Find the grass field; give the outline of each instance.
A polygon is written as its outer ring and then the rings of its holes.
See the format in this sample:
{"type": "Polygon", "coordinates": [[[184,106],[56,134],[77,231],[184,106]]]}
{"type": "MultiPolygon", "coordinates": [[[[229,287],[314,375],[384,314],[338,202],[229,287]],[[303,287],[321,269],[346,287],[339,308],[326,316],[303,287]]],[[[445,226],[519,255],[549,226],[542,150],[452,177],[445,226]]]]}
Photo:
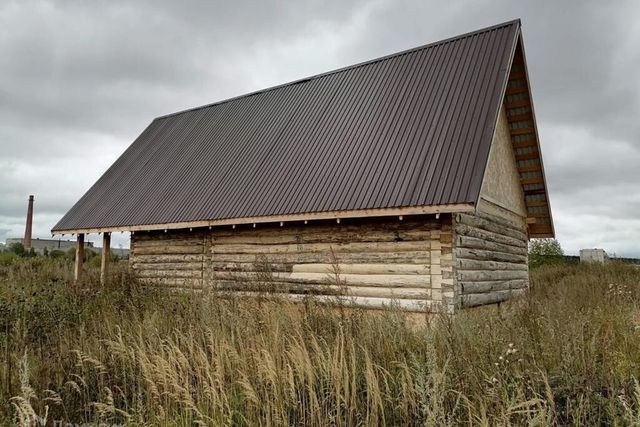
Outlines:
{"type": "Polygon", "coordinates": [[[467,311],[455,317],[440,315],[409,320],[393,309],[382,312],[329,308],[310,301],[299,304],[263,299],[242,300],[201,293],[175,293],[143,288],[120,265],[110,285],[102,289],[97,283],[97,272],[90,270],[86,285],[76,288],[71,284],[71,267],[67,261],[35,258],[16,260],[0,268],[0,424],[63,420],[74,423],[98,422],[131,425],[434,425],[640,425],[640,271],[622,264],[539,267],[532,272],[532,291],[525,297],[496,308],[467,311]]]}

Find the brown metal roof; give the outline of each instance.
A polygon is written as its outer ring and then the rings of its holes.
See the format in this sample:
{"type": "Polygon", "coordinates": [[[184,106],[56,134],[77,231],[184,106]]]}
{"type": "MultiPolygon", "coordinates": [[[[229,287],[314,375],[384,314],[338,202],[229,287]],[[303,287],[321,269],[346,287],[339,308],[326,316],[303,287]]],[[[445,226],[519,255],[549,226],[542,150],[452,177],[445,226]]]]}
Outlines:
{"type": "Polygon", "coordinates": [[[478,197],[496,121],[520,31],[520,22],[516,20],[461,36],[232,99],[155,119],[123,154],[58,223],[52,231],[119,228],[128,226],[162,224],[320,212],[475,203],[478,197]]]}

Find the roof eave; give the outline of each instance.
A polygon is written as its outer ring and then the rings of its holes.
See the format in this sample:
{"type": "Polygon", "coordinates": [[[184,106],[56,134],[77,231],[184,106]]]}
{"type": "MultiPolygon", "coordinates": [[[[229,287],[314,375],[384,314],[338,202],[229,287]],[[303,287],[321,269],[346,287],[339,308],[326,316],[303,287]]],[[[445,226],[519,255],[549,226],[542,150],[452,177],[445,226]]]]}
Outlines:
{"type": "Polygon", "coordinates": [[[217,219],[157,224],[139,224],[86,228],[64,229],[51,229],[52,235],[76,234],[84,233],[85,234],[111,232],[127,232],[183,229],[249,224],[280,223],[299,221],[354,219],[384,217],[455,213],[460,212],[472,212],[476,209],[472,203],[461,203],[444,205],[389,208],[319,212],[239,218],[217,219]]]}

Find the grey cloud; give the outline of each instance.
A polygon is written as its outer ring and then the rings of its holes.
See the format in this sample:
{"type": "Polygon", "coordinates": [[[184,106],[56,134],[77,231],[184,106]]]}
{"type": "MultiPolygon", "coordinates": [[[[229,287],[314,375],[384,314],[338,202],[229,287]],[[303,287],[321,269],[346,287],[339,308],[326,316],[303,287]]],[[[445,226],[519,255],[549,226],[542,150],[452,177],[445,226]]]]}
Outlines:
{"type": "Polygon", "coordinates": [[[263,2],[159,1],[124,2],[118,1],[81,2],[72,0],[11,2],[0,4],[0,149],[0,234],[0,238],[21,235],[27,194],[36,193],[37,231],[42,237],[151,121],[152,117],[222,99],[398,51],[521,16],[548,182],[558,237],[569,251],[599,245],[619,254],[640,256],[639,191],[640,147],[640,80],[634,76],[640,65],[640,8],[636,2],[563,1],[515,2],[505,0],[445,2],[411,0],[263,2]]]}

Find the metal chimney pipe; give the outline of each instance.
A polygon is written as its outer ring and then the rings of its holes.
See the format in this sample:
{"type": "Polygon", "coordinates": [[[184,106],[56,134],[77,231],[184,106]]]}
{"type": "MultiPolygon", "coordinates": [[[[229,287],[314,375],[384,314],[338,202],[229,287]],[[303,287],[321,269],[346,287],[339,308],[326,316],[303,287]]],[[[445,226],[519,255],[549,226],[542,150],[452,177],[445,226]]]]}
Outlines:
{"type": "Polygon", "coordinates": [[[29,198],[27,215],[26,222],[25,232],[23,241],[23,245],[25,249],[31,249],[32,245],[32,230],[33,210],[34,196],[30,194],[29,198]]]}

